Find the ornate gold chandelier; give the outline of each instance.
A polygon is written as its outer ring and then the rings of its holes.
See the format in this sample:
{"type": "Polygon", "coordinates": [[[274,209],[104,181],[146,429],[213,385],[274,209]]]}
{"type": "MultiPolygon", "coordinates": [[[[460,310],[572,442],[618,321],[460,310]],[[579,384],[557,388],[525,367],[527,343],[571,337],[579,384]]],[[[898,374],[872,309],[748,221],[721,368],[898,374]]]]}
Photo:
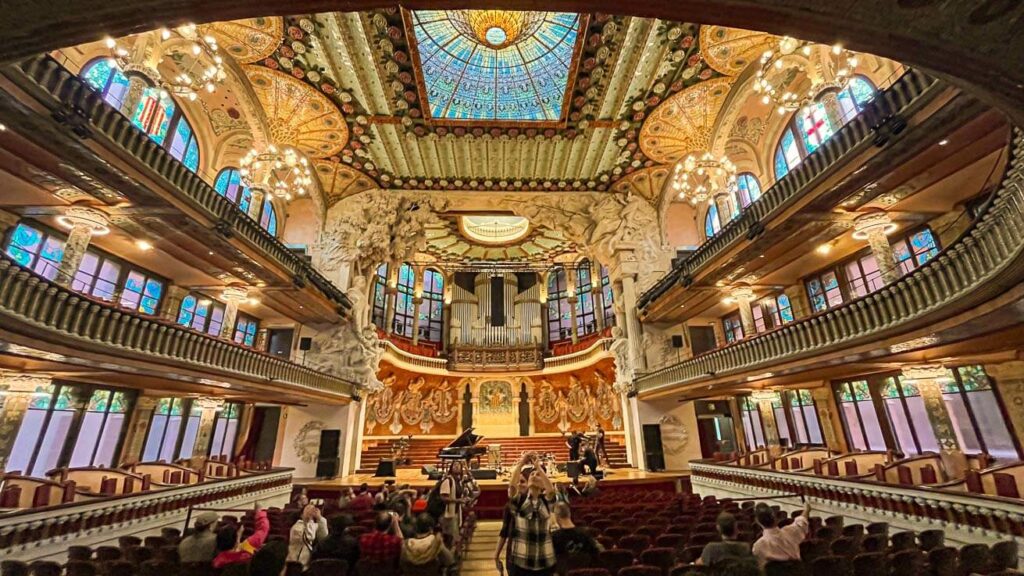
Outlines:
{"type": "Polygon", "coordinates": [[[818,45],[789,37],[780,37],[777,49],[765,51],[760,60],[760,67],[754,81],[754,91],[762,95],[762,102],[773,107],[778,113],[783,115],[804,108],[813,102],[815,97],[824,90],[832,89],[841,90],[852,76],[858,64],[857,54],[837,44],[829,48],[828,70],[823,70],[822,74],[813,76],[809,90],[802,92],[784,89],[786,72],[791,70],[795,73],[806,71],[806,67],[800,63],[794,63],[787,67],[786,62],[795,54],[799,53],[806,58],[811,56],[818,45]]]}
{"type": "Polygon", "coordinates": [[[675,165],[671,186],[681,200],[687,200],[693,205],[713,200],[716,195],[723,192],[731,194],[736,185],[736,177],[737,169],[727,156],[716,157],[708,151],[701,155],[691,153],[675,165]]]}
{"type": "Polygon", "coordinates": [[[280,147],[272,144],[262,149],[252,148],[239,162],[239,172],[242,183],[249,188],[289,201],[296,196],[304,196],[311,188],[313,180],[308,160],[293,148],[286,146],[280,147]]]}
{"type": "Polygon", "coordinates": [[[454,10],[448,12],[449,19],[460,32],[472,38],[493,49],[501,49],[514,44],[534,33],[544,21],[545,12],[538,12],[499,10],[454,10]]]}
{"type": "Polygon", "coordinates": [[[212,94],[227,76],[216,40],[212,35],[200,33],[194,23],[173,28],[163,28],[158,31],[159,41],[155,48],[158,53],[154,59],[136,53],[111,38],[106,38],[106,44],[116,64],[126,74],[140,74],[162,89],[175,96],[195,100],[202,90],[212,94]],[[169,67],[176,71],[172,74],[166,74],[157,67],[168,60],[173,63],[169,67]]]}

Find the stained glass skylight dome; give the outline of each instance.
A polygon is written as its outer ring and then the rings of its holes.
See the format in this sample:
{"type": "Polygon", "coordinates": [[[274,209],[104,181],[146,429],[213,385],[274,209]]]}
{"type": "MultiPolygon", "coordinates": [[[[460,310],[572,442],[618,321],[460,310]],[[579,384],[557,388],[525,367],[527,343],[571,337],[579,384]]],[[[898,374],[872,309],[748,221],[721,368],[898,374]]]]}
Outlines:
{"type": "Polygon", "coordinates": [[[580,15],[569,13],[486,10],[454,10],[450,11],[412,11],[411,16],[422,77],[422,88],[433,120],[448,121],[551,122],[562,120],[568,80],[578,49],[580,15]]]}

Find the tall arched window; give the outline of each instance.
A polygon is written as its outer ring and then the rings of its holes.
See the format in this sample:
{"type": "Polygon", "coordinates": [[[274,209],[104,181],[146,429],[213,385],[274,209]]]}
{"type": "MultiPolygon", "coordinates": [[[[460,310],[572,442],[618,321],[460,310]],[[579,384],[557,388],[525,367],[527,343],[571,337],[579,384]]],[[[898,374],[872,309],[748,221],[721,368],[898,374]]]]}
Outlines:
{"type": "Polygon", "coordinates": [[[397,335],[412,338],[413,334],[413,320],[416,310],[414,302],[414,293],[415,271],[409,264],[403,263],[400,268],[398,274],[396,301],[392,332],[397,335]]]}
{"type": "Polygon", "coordinates": [[[386,290],[388,271],[388,263],[382,263],[377,269],[374,275],[372,309],[372,316],[371,320],[375,326],[384,329],[386,320],[387,296],[386,290]]]}
{"type": "Polygon", "coordinates": [[[578,264],[576,271],[576,309],[577,335],[583,336],[597,331],[591,272],[590,262],[585,260],[578,264]]]}
{"type": "Polygon", "coordinates": [[[705,219],[705,233],[707,238],[710,238],[716,234],[721,230],[721,225],[717,205],[712,203],[709,206],[705,219]]]}
{"type": "MultiPolygon", "coordinates": [[[[238,206],[240,210],[249,215],[252,198],[252,194],[249,188],[243,185],[240,178],[239,169],[232,167],[225,167],[220,170],[214,182],[214,187],[217,192],[238,206]]],[[[277,215],[270,199],[266,198],[263,203],[258,220],[260,225],[272,235],[277,236],[277,215]]]]}
{"type": "Polygon", "coordinates": [[[877,91],[873,84],[863,76],[854,76],[837,95],[840,118],[831,120],[820,94],[817,101],[794,114],[780,139],[774,156],[775,179],[780,179],[829,138],[844,125],[860,113],[875,96],[877,91]]]}
{"type": "Polygon", "coordinates": [[[746,172],[738,175],[737,180],[737,196],[738,204],[741,208],[745,208],[761,197],[762,193],[760,184],[756,177],[752,173],[746,172]]]}
{"type": "Polygon", "coordinates": [[[549,343],[571,339],[572,335],[571,312],[571,306],[568,301],[569,295],[565,269],[560,267],[550,271],[548,282],[548,326],[549,330],[548,337],[549,343]]]}
{"type": "MultiPolygon", "coordinates": [[[[171,155],[193,171],[198,170],[199,160],[199,147],[192,127],[180,109],[166,91],[155,87],[148,87],[143,92],[140,101],[130,115],[130,119],[135,126],[146,132],[152,140],[169,151],[171,155]]],[[[80,75],[93,89],[99,92],[105,102],[119,109],[123,108],[124,99],[128,92],[129,81],[112,60],[108,58],[101,58],[92,61],[83,68],[80,75]]]]}
{"type": "Polygon", "coordinates": [[[610,327],[615,325],[615,318],[613,290],[608,271],[606,267],[601,266],[601,281],[603,301],[603,313],[606,327],[610,327]]]}
{"type": "Polygon", "coordinates": [[[442,342],[444,277],[439,271],[432,269],[427,269],[424,273],[422,298],[423,300],[419,307],[419,325],[418,329],[420,338],[432,342],[442,342]]]}

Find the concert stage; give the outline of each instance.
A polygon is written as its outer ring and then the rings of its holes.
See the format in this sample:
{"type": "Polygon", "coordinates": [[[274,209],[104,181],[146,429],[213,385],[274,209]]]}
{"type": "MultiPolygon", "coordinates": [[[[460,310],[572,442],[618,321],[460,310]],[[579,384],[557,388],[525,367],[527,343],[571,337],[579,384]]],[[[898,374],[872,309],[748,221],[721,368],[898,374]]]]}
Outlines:
{"type": "MultiPolygon", "coordinates": [[[[338,497],[342,488],[359,486],[365,482],[373,488],[379,487],[387,481],[393,481],[398,484],[408,484],[413,488],[428,490],[436,484],[418,470],[398,469],[394,477],[376,477],[367,473],[354,474],[329,480],[296,478],[292,481],[296,488],[305,487],[310,498],[334,499],[338,497]]],[[[690,492],[689,475],[684,473],[650,472],[629,468],[605,469],[605,478],[598,483],[600,491],[618,491],[659,490],[671,492],[690,492]]],[[[507,499],[508,472],[504,477],[500,476],[497,480],[477,480],[482,492],[476,508],[477,516],[483,519],[501,519],[501,511],[507,499]]],[[[564,474],[556,474],[550,478],[557,484],[567,484],[571,480],[564,474]]]]}

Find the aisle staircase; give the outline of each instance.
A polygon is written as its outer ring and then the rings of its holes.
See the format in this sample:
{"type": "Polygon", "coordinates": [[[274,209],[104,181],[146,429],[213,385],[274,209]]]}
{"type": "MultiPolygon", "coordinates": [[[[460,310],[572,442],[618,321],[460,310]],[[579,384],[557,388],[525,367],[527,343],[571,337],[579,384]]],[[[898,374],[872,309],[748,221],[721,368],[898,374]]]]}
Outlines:
{"type": "Polygon", "coordinates": [[[497,545],[501,525],[501,521],[478,521],[471,541],[463,556],[460,569],[459,576],[499,576],[493,558],[495,549],[497,545]]]}
{"type": "MultiPolygon", "coordinates": [[[[505,467],[513,467],[524,450],[555,454],[557,462],[564,462],[568,450],[561,436],[531,436],[530,437],[488,438],[482,441],[480,445],[497,444],[501,446],[502,462],[505,467]]],[[[436,465],[438,451],[450,443],[450,439],[412,439],[406,456],[412,461],[408,464],[399,468],[419,468],[425,465],[436,465]]],[[[380,459],[391,459],[391,440],[364,440],[359,473],[373,473],[380,459]]],[[[602,467],[628,467],[624,438],[620,436],[606,436],[606,446],[611,465],[602,462],[602,467]]],[[[487,459],[485,455],[481,459],[481,465],[487,468],[487,459]]]]}

